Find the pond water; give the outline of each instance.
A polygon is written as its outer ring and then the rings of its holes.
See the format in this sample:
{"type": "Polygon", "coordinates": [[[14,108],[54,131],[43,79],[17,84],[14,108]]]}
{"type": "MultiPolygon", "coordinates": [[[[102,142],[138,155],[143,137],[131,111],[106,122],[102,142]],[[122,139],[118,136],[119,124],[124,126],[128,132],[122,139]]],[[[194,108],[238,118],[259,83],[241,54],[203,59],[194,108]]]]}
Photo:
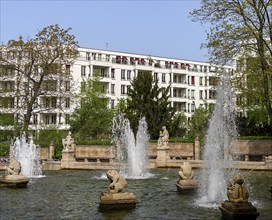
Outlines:
{"type": "MultiPolygon", "coordinates": [[[[212,207],[205,207],[197,205],[197,194],[190,194],[184,195],[177,192],[175,184],[178,179],[178,169],[157,169],[150,171],[150,177],[143,179],[127,179],[128,185],[127,191],[133,192],[137,197],[139,201],[135,209],[102,212],[98,209],[101,192],[106,192],[109,182],[106,178],[105,171],[86,171],[72,170],[50,171],[43,171],[44,177],[40,178],[32,178],[26,189],[18,189],[0,188],[0,219],[3,220],[60,220],[86,220],[90,219],[99,220],[116,220],[165,219],[204,220],[202,219],[217,220],[222,220],[221,213],[217,205],[212,207]]],[[[269,190],[272,185],[272,172],[255,172],[243,171],[241,175],[244,175],[250,195],[249,201],[253,203],[257,208],[260,213],[258,220],[272,220],[272,199],[269,190]]],[[[196,169],[195,178],[197,181],[199,172],[196,169]]]]}

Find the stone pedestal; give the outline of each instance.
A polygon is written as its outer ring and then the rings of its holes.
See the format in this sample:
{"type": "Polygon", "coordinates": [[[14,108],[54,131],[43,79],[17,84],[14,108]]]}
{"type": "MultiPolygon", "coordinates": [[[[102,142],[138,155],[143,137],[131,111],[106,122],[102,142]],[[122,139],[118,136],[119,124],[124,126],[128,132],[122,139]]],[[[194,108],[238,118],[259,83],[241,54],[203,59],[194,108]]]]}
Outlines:
{"type": "Polygon", "coordinates": [[[194,191],[198,188],[198,184],[195,180],[191,179],[192,180],[181,180],[177,181],[176,185],[177,189],[178,192],[183,193],[189,193],[194,191]]]}
{"type": "Polygon", "coordinates": [[[4,177],[1,177],[0,180],[0,186],[2,187],[19,188],[23,188],[27,187],[28,181],[29,183],[29,178],[23,175],[8,175],[4,177]]]}
{"type": "Polygon", "coordinates": [[[101,210],[106,209],[113,209],[134,208],[138,202],[137,198],[136,197],[132,192],[128,192],[112,193],[104,192],[106,193],[102,193],[100,199],[100,205],[99,207],[101,210]]]}
{"type": "Polygon", "coordinates": [[[223,219],[230,220],[256,220],[259,215],[256,208],[249,202],[243,202],[237,203],[226,201],[224,201],[219,208],[222,214],[223,219]]]}
{"type": "Polygon", "coordinates": [[[200,160],[200,142],[199,138],[196,138],[194,142],[194,159],[196,160],[200,160]]]}
{"type": "Polygon", "coordinates": [[[74,162],[76,161],[75,158],[74,151],[72,150],[63,150],[62,153],[61,168],[63,169],[67,169],[69,168],[69,164],[70,162],[74,162]]]}
{"type": "Polygon", "coordinates": [[[157,150],[156,166],[157,167],[166,167],[167,163],[167,160],[170,160],[169,151],[169,147],[165,146],[167,147],[158,147],[157,150]]]}

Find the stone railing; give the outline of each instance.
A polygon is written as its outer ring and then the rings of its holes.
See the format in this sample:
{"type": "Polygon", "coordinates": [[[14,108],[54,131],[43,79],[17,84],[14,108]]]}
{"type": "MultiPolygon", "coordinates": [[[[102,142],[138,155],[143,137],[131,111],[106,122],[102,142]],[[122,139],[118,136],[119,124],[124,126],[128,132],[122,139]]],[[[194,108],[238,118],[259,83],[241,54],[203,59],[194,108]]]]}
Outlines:
{"type": "Polygon", "coordinates": [[[116,150],[114,146],[91,146],[77,145],[75,149],[75,157],[76,161],[81,162],[112,162],[115,160],[116,156],[116,150]]]}
{"type": "Polygon", "coordinates": [[[240,140],[232,143],[230,150],[230,154],[231,154],[234,160],[239,159],[239,160],[252,161],[265,161],[265,158],[272,154],[272,140],[240,140]]]}

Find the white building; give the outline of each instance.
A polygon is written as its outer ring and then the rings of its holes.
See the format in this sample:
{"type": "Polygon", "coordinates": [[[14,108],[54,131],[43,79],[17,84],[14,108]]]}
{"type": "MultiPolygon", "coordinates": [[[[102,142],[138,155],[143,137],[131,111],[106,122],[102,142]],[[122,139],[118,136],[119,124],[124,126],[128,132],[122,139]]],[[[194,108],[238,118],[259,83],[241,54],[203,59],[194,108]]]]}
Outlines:
{"type": "MultiPolygon", "coordinates": [[[[206,104],[215,103],[215,86],[217,77],[216,74],[218,68],[208,63],[148,55],[85,48],[79,48],[80,55],[71,67],[68,66],[71,76],[60,79],[56,79],[56,82],[49,82],[50,84],[55,83],[57,96],[53,97],[40,97],[38,102],[42,102],[46,108],[44,111],[38,111],[33,117],[31,128],[35,130],[44,127],[56,127],[59,129],[69,129],[69,116],[73,111],[74,107],[80,103],[79,99],[74,103],[72,100],[70,86],[74,85],[76,98],[80,91],[81,84],[87,79],[93,76],[95,72],[99,74],[104,85],[104,90],[110,99],[109,107],[112,108],[117,104],[119,99],[127,97],[127,89],[131,84],[132,79],[137,76],[138,73],[151,72],[154,78],[158,78],[159,86],[164,87],[171,86],[171,105],[175,108],[177,112],[184,112],[189,119],[193,114],[195,109],[206,104]],[[59,103],[63,105],[63,109],[59,109],[55,103],[59,103]]],[[[10,98],[9,104],[5,106],[0,101],[0,113],[15,113],[16,106],[13,102],[17,101],[10,98]]],[[[2,86],[16,82],[16,77],[7,77],[1,77],[0,73],[0,82],[2,86]]],[[[227,66],[223,68],[229,72],[233,71],[233,66],[227,66]]],[[[4,93],[0,93],[0,98],[3,98],[4,93]]],[[[15,76],[17,73],[11,73],[15,76]]]]}
{"type": "MultiPolygon", "coordinates": [[[[155,56],[103,50],[83,48],[79,48],[80,56],[72,67],[72,73],[75,81],[79,84],[84,80],[92,76],[95,71],[99,73],[104,83],[105,81],[105,90],[111,100],[108,107],[114,107],[120,98],[126,98],[127,87],[131,85],[131,80],[141,72],[152,72],[153,77],[158,79],[159,86],[164,87],[171,86],[171,103],[177,112],[184,112],[187,117],[191,117],[196,108],[204,105],[204,103],[215,103],[215,86],[217,77],[216,74],[218,68],[205,62],[200,62],[155,56]]],[[[229,72],[233,71],[233,66],[227,66],[223,68],[229,72]]]]}

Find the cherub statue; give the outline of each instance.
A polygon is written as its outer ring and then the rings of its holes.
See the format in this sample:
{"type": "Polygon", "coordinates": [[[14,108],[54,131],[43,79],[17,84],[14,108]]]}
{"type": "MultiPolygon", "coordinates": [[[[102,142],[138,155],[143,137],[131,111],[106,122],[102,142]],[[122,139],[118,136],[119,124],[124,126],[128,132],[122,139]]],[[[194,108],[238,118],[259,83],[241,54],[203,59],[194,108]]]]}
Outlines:
{"type": "Polygon", "coordinates": [[[108,192],[111,193],[119,193],[123,191],[127,186],[127,183],[123,176],[119,175],[119,173],[117,171],[113,170],[108,170],[106,174],[108,179],[109,179],[111,183],[110,184],[108,188],[108,192]]]}
{"type": "Polygon", "coordinates": [[[185,161],[184,161],[180,168],[179,175],[181,180],[189,180],[193,179],[194,171],[193,171],[191,166],[189,162],[185,161]]]}
{"type": "Polygon", "coordinates": [[[248,202],[249,194],[248,196],[248,191],[245,185],[243,177],[240,175],[236,175],[234,178],[229,181],[229,184],[227,188],[227,196],[230,202],[238,203],[241,202],[248,202]]]}
{"type": "Polygon", "coordinates": [[[160,131],[159,136],[158,143],[158,147],[166,147],[168,144],[169,137],[169,133],[165,126],[163,126],[162,129],[162,131],[160,131]]]}
{"type": "Polygon", "coordinates": [[[19,161],[14,158],[11,158],[10,162],[8,168],[7,166],[8,175],[19,175],[21,171],[21,165],[19,161]]]}
{"type": "Polygon", "coordinates": [[[67,137],[64,139],[62,139],[63,149],[64,150],[74,150],[75,141],[74,140],[71,135],[72,134],[71,131],[69,131],[67,137]]]}

